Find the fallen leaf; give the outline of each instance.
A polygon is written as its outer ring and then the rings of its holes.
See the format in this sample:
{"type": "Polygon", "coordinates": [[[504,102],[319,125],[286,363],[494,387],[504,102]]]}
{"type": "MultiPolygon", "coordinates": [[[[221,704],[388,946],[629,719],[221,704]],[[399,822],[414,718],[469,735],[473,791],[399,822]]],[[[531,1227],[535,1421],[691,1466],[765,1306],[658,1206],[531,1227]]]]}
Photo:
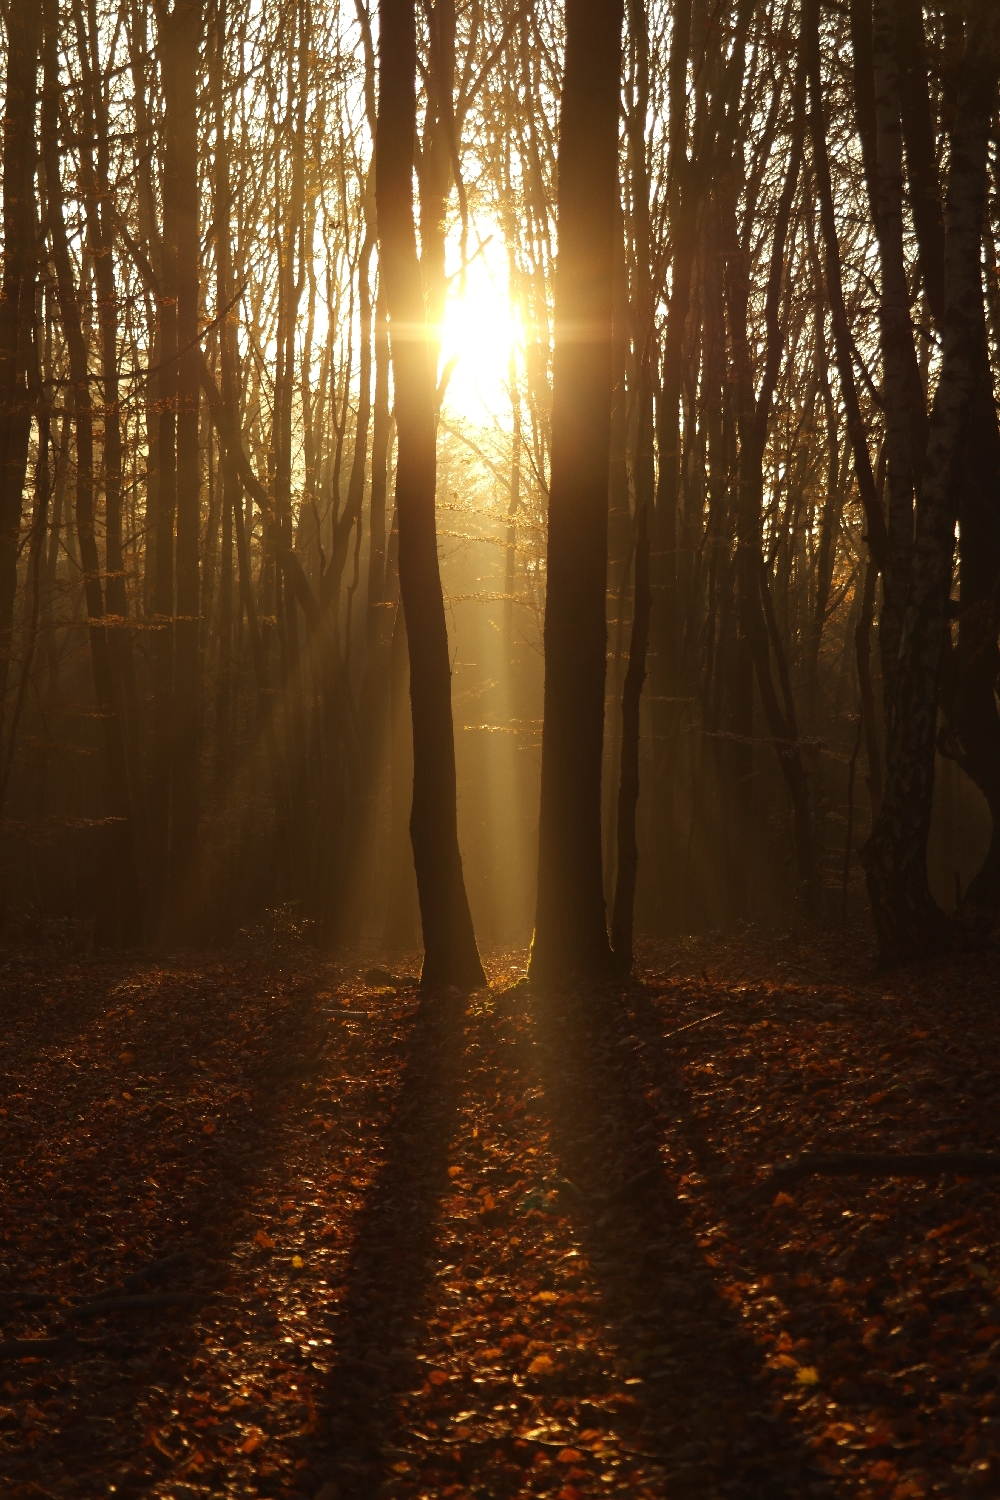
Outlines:
{"type": "Polygon", "coordinates": [[[439,1386],[447,1382],[449,1378],[447,1372],[440,1370],[434,1370],[429,1373],[428,1377],[432,1385],[439,1386]]]}
{"type": "Polygon", "coordinates": [[[809,1386],[819,1384],[819,1374],[817,1369],[812,1366],[801,1366],[796,1373],[796,1380],[799,1384],[809,1386]]]}
{"type": "Polygon", "coordinates": [[[274,1248],[276,1242],[263,1229],[259,1229],[254,1237],[254,1241],[263,1248],[268,1249],[274,1248]]]}
{"type": "Polygon", "coordinates": [[[582,1453],[574,1448],[567,1447],[560,1451],[557,1457],[558,1463],[577,1463],[582,1461],[583,1457],[582,1453]]]}
{"type": "Polygon", "coordinates": [[[211,1120],[208,1120],[204,1122],[202,1129],[204,1134],[209,1135],[214,1134],[217,1128],[215,1122],[211,1120]]]}
{"type": "Polygon", "coordinates": [[[305,1264],[304,1259],[298,1255],[294,1255],[291,1260],[291,1264],[294,1269],[298,1270],[303,1268],[305,1264]]]}
{"type": "Polygon", "coordinates": [[[263,1438],[261,1434],[252,1432],[240,1446],[240,1452],[248,1455],[252,1453],[261,1445],[263,1438]]]}
{"type": "Polygon", "coordinates": [[[134,1054],[127,1052],[122,1052],[119,1056],[119,1061],[124,1064],[131,1064],[135,1059],[134,1054]]]}
{"type": "Polygon", "coordinates": [[[545,1354],[540,1354],[533,1359],[528,1368],[528,1373],[536,1375],[549,1374],[554,1371],[554,1363],[551,1357],[545,1354]]]}
{"type": "Polygon", "coordinates": [[[551,1291],[542,1291],[537,1293],[533,1296],[532,1301],[536,1303],[547,1304],[552,1304],[558,1301],[558,1293],[551,1291]]]}
{"type": "Polygon", "coordinates": [[[461,1175],[463,1170],[462,1166],[458,1165],[453,1165],[448,1168],[448,1176],[452,1179],[454,1179],[461,1175]]]}
{"type": "Polygon", "coordinates": [[[792,1196],[784,1192],[779,1191],[776,1195],[772,1205],[775,1207],[794,1206],[795,1201],[792,1196]]]}

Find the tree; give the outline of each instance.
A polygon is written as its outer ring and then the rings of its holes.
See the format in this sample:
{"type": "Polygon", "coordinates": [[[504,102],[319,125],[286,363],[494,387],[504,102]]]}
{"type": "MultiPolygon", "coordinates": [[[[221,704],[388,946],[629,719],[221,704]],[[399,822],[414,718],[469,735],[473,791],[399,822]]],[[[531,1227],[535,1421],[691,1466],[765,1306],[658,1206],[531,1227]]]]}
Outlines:
{"type": "Polygon", "coordinates": [[[567,0],[564,79],[560,104],[557,211],[559,240],[555,292],[555,338],[544,640],[545,674],[537,902],[529,972],[533,982],[556,982],[576,973],[592,977],[608,974],[612,960],[605,915],[601,853],[601,785],[605,691],[608,486],[612,403],[612,302],[615,226],[618,219],[618,105],[623,7],[620,0],[567,0]]]}
{"type": "Polygon", "coordinates": [[[945,305],[942,364],[932,407],[912,551],[912,562],[902,620],[886,752],[886,785],[880,812],[864,853],[871,906],[881,953],[889,960],[911,957],[937,945],[942,937],[941,913],[929,893],[927,870],[927,843],[931,814],[940,669],[948,618],[956,512],[956,491],[964,438],[977,387],[982,320],[981,239],[986,192],[988,140],[1000,72],[1000,12],[987,0],[977,0],[970,11],[951,151],[945,219],[945,305]]]}
{"type": "Polygon", "coordinates": [[[455,761],[447,629],[438,563],[435,514],[436,472],[435,395],[413,214],[413,175],[416,120],[416,30],[413,0],[380,0],[379,99],[376,145],[376,191],[380,263],[385,282],[398,437],[396,484],[399,583],[408,639],[414,768],[410,829],[424,941],[423,986],[475,986],[485,982],[469,909],[458,842],[455,761]]]}

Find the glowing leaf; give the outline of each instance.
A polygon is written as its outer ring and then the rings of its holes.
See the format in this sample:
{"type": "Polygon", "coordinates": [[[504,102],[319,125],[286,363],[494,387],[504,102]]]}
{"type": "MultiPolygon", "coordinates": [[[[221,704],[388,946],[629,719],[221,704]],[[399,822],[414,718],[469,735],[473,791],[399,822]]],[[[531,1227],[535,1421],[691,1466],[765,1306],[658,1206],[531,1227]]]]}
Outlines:
{"type": "Polygon", "coordinates": [[[444,1371],[440,1370],[434,1370],[429,1373],[429,1379],[432,1385],[439,1386],[447,1382],[449,1378],[448,1374],[444,1371]]]}
{"type": "Polygon", "coordinates": [[[261,1434],[257,1433],[252,1433],[240,1446],[240,1451],[245,1454],[251,1454],[258,1448],[263,1440],[261,1434]]]}
{"type": "Polygon", "coordinates": [[[454,1179],[461,1175],[463,1168],[459,1165],[453,1165],[448,1168],[448,1174],[450,1178],[454,1179]]]}
{"type": "Polygon", "coordinates": [[[536,1303],[551,1304],[558,1302],[558,1294],[552,1291],[541,1291],[533,1296],[532,1301],[536,1303]]]}
{"type": "Polygon", "coordinates": [[[554,1369],[554,1364],[552,1358],[544,1353],[534,1358],[528,1368],[528,1373],[536,1375],[540,1375],[551,1374],[554,1369]]]}
{"type": "Polygon", "coordinates": [[[292,1257],[291,1265],[294,1269],[298,1270],[303,1268],[305,1264],[304,1259],[298,1255],[292,1257]]]}
{"type": "Polygon", "coordinates": [[[274,1248],[276,1242],[263,1229],[259,1229],[254,1237],[254,1241],[263,1248],[268,1249],[274,1248]]]}
{"type": "Polygon", "coordinates": [[[796,1381],[802,1385],[815,1385],[819,1383],[819,1374],[815,1367],[807,1366],[803,1366],[796,1371],[796,1381]]]}
{"type": "Polygon", "coordinates": [[[583,1456],[577,1449],[571,1448],[565,1448],[557,1455],[557,1461],[561,1463],[577,1463],[581,1461],[583,1456]]]}

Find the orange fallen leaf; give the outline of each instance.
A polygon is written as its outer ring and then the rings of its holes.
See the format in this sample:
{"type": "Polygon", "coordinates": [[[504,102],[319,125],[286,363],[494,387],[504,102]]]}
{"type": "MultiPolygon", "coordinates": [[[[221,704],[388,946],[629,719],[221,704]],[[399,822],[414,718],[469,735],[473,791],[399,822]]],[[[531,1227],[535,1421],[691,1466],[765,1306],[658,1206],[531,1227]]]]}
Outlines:
{"type": "Polygon", "coordinates": [[[495,1201],[492,1194],[487,1191],[482,1195],[482,1203],[484,1211],[492,1211],[495,1207],[495,1201]]]}
{"type": "Polygon", "coordinates": [[[429,1373],[429,1380],[434,1385],[439,1386],[447,1382],[449,1378],[447,1372],[440,1370],[434,1370],[429,1373]]]}
{"type": "Polygon", "coordinates": [[[259,1447],[263,1440],[262,1435],[258,1433],[252,1433],[240,1446],[240,1451],[245,1454],[251,1454],[259,1447]]]}
{"type": "Polygon", "coordinates": [[[557,1457],[558,1463],[576,1463],[581,1462],[583,1456],[577,1449],[567,1447],[560,1451],[557,1457]]]}
{"type": "Polygon", "coordinates": [[[127,1052],[122,1052],[119,1057],[119,1061],[124,1064],[129,1064],[135,1061],[134,1054],[127,1052]]]}
{"type": "Polygon", "coordinates": [[[815,1367],[809,1366],[801,1366],[796,1373],[796,1380],[799,1384],[809,1386],[819,1384],[819,1376],[818,1371],[815,1367]]]}
{"type": "Polygon", "coordinates": [[[263,1229],[259,1229],[254,1237],[254,1241],[263,1248],[268,1249],[274,1248],[276,1242],[263,1229]]]}
{"type": "Polygon", "coordinates": [[[214,1134],[217,1128],[215,1122],[211,1120],[208,1120],[204,1122],[202,1129],[204,1134],[209,1135],[214,1134]]]}
{"type": "Polygon", "coordinates": [[[876,1462],[868,1469],[868,1478],[880,1482],[886,1482],[895,1479],[897,1475],[897,1467],[894,1461],[882,1459],[876,1462]]]}
{"type": "Polygon", "coordinates": [[[453,1179],[456,1178],[462,1174],[463,1168],[459,1165],[453,1165],[448,1168],[448,1176],[453,1179]]]}
{"type": "Polygon", "coordinates": [[[558,1302],[558,1294],[552,1291],[541,1291],[533,1296],[532,1301],[536,1303],[547,1304],[552,1304],[558,1302]]]}
{"type": "Polygon", "coordinates": [[[795,1201],[792,1196],[784,1192],[779,1191],[774,1198],[773,1203],[773,1207],[794,1206],[795,1201]]]}
{"type": "Polygon", "coordinates": [[[867,1105],[872,1106],[879,1104],[888,1096],[889,1090],[885,1089],[873,1093],[867,1100],[867,1105]]]}
{"type": "Polygon", "coordinates": [[[554,1372],[554,1364],[552,1358],[544,1353],[535,1357],[530,1364],[528,1368],[528,1373],[537,1375],[548,1374],[554,1372]]]}

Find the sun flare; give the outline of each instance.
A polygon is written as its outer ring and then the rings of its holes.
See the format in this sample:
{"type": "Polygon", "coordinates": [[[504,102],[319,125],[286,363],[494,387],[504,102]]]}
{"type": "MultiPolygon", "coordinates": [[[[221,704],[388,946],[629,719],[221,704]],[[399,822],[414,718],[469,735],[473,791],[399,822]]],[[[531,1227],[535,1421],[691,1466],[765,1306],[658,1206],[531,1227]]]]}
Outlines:
{"type": "Polygon", "coordinates": [[[441,371],[451,367],[444,406],[451,414],[475,425],[509,422],[509,366],[511,354],[521,338],[511,305],[506,274],[488,259],[488,248],[468,265],[464,289],[459,276],[453,278],[442,331],[441,371]]]}

